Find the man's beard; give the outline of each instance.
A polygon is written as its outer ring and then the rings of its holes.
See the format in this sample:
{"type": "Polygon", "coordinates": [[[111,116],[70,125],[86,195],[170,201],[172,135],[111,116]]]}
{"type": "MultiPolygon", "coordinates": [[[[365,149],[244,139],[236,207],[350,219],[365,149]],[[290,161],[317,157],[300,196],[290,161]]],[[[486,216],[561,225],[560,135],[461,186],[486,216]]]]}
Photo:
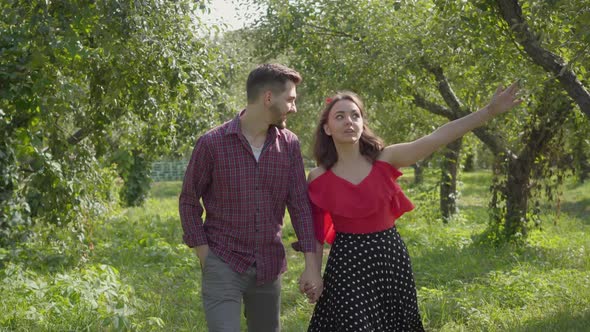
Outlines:
{"type": "Polygon", "coordinates": [[[271,105],[269,109],[270,109],[271,114],[279,116],[279,119],[272,124],[273,125],[280,129],[285,129],[286,125],[286,123],[283,119],[282,117],[282,113],[279,107],[275,105],[271,105]]]}

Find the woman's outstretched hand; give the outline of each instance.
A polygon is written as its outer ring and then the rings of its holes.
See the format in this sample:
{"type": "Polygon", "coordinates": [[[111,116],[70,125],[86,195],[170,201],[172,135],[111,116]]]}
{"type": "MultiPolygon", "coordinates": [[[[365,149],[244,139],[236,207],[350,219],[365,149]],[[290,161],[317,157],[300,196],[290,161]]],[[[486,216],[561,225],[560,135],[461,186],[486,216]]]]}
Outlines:
{"type": "Polygon", "coordinates": [[[517,93],[519,89],[518,80],[511,84],[508,88],[504,89],[501,85],[498,87],[491,100],[487,107],[489,114],[493,117],[503,113],[511,109],[522,102],[521,98],[517,98],[517,93]]]}

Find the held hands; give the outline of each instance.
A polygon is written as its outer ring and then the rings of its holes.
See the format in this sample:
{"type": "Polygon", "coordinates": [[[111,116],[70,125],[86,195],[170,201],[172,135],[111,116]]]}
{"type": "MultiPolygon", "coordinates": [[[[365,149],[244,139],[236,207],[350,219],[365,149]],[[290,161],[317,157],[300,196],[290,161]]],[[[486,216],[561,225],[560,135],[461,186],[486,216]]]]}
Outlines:
{"type": "Polygon", "coordinates": [[[299,280],[299,288],[302,293],[306,294],[309,302],[313,304],[317,302],[323,290],[323,281],[319,271],[311,271],[306,267],[301,276],[299,280]]]}
{"type": "Polygon", "coordinates": [[[518,80],[511,84],[507,89],[503,89],[502,84],[498,87],[491,100],[487,107],[490,116],[494,117],[507,111],[511,109],[522,102],[521,99],[516,97],[516,96],[519,89],[518,80]]]}

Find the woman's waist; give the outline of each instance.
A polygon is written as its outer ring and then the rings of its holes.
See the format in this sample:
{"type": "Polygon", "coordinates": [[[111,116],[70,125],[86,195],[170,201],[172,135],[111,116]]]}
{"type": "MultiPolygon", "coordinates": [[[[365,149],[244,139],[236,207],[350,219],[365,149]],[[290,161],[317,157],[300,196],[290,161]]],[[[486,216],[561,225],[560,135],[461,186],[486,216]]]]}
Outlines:
{"type": "Polygon", "coordinates": [[[374,216],[370,218],[357,219],[341,218],[336,217],[338,216],[333,216],[333,220],[334,228],[337,233],[343,233],[362,234],[378,232],[383,231],[392,227],[395,225],[395,219],[391,216],[384,216],[378,217],[374,216]]]}

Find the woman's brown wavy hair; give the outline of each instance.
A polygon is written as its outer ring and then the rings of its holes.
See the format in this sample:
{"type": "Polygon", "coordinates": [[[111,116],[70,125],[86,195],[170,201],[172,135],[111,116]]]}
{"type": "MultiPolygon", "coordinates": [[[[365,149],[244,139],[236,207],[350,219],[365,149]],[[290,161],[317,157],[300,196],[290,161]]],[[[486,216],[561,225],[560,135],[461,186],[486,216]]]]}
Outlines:
{"type": "Polygon", "coordinates": [[[364,104],[359,96],[353,92],[347,91],[341,91],[332,97],[327,99],[327,103],[321,114],[319,123],[315,131],[313,147],[313,152],[316,163],[326,169],[330,169],[338,160],[338,155],[332,137],[326,134],[323,127],[327,123],[330,111],[337,102],[341,100],[347,100],[351,101],[357,105],[363,119],[363,132],[360,138],[360,153],[367,158],[370,162],[374,162],[384,148],[384,144],[381,138],[377,137],[367,126],[367,120],[365,114],[364,104]]]}

